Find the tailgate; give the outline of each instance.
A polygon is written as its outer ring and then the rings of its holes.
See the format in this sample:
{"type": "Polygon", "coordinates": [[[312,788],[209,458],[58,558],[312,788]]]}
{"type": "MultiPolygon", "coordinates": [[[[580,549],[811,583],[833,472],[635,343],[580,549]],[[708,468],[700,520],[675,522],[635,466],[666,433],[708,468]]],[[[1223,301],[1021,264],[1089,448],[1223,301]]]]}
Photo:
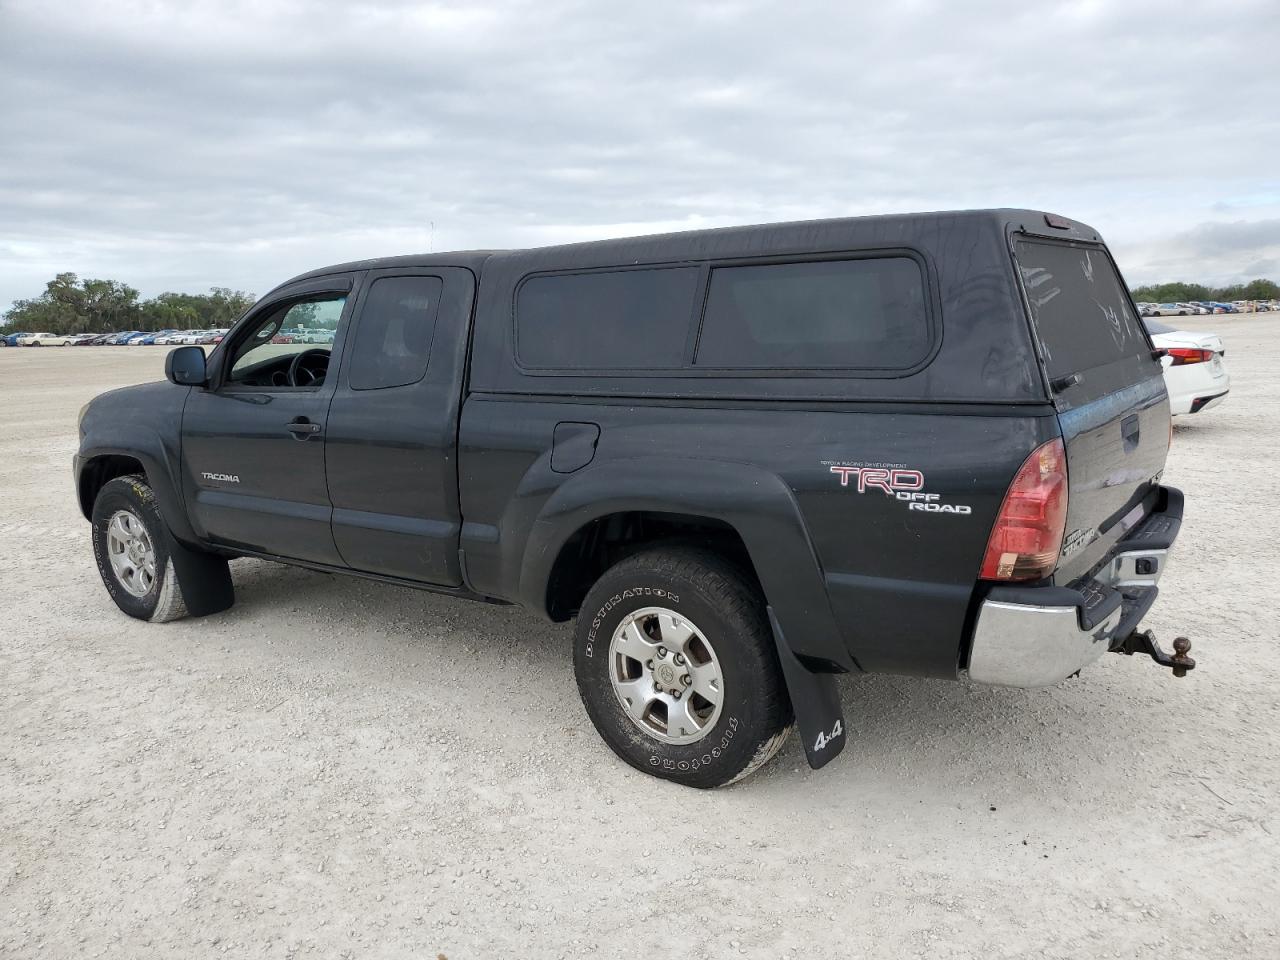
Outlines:
{"type": "Polygon", "coordinates": [[[1063,434],[1067,460],[1069,494],[1065,536],[1055,581],[1063,585],[1090,571],[1122,536],[1150,513],[1167,456],[1170,434],[1169,406],[1160,363],[1106,249],[1102,245],[1019,238],[1013,247],[1063,434]]]}

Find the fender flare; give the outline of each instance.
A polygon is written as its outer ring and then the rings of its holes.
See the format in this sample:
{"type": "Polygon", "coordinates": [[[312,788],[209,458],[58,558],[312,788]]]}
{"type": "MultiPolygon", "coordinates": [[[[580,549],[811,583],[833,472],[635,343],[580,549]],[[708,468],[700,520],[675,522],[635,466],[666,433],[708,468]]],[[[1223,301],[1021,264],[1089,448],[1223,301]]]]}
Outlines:
{"type": "Polygon", "coordinates": [[[544,611],[550,574],[562,547],[582,526],[613,513],[639,511],[709,517],[728,524],[743,540],[765,594],[771,628],[809,763],[816,769],[835,757],[845,745],[843,716],[833,674],[859,669],[843,642],[827,597],[822,569],[792,490],[781,478],[758,467],[735,462],[702,460],[631,459],[593,465],[562,483],[544,503],[530,529],[520,566],[519,601],[530,609],[544,611]]]}
{"type": "Polygon", "coordinates": [[[85,475],[95,460],[108,456],[128,457],[139,462],[155,495],[161,514],[173,535],[178,541],[189,544],[198,544],[199,540],[190,523],[181,491],[181,481],[170,465],[178,463],[178,450],[166,450],[163,438],[156,432],[148,429],[138,433],[128,445],[117,442],[92,442],[87,438],[76,458],[75,470],[76,490],[82,513],[88,519],[92,512],[92,501],[86,498],[84,487],[85,475]]]}

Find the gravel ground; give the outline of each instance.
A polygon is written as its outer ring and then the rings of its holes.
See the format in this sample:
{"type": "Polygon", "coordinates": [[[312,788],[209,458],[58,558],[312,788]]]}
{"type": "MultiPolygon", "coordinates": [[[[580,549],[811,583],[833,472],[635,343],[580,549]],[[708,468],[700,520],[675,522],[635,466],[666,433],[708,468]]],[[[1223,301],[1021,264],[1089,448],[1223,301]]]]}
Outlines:
{"type": "Polygon", "coordinates": [[[1180,682],[1145,659],[1109,656],[1078,679],[1038,693],[893,677],[849,678],[842,686],[851,742],[838,762],[814,774],[794,737],[763,773],[720,792],[687,791],[631,771],[598,741],[575,695],[567,627],[550,627],[523,612],[253,561],[232,564],[239,603],[221,615],[160,626],[134,622],[116,611],[100,585],[69,479],[77,407],[103,389],[161,376],[163,348],[0,349],[0,825],[0,955],[28,957],[489,957],[624,956],[1233,957],[1280,957],[1279,620],[1275,604],[1280,522],[1270,502],[1280,425],[1280,317],[1198,319],[1225,336],[1234,387],[1227,405],[1177,424],[1167,479],[1189,496],[1181,545],[1149,624],[1167,644],[1177,632],[1192,636],[1201,667],[1180,682]]]}

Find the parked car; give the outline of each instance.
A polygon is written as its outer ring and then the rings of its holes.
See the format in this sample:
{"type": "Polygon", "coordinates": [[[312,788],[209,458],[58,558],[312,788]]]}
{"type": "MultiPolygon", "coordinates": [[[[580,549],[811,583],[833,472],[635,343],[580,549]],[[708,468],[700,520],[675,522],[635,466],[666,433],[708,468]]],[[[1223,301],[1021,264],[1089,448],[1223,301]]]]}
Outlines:
{"type": "Polygon", "coordinates": [[[773,224],[492,253],[475,252],[373,260],[319,269],[281,285],[252,307],[215,350],[181,346],[166,357],[167,381],[111,391],[82,410],[74,479],[104,586],[123,613],[152,622],[217,612],[235,600],[227,558],[251,556],[430,589],[458,597],[520,604],[555,622],[577,618],[572,661],[587,714],[612,751],[635,768],[691,786],[710,787],[741,779],[770,759],[795,724],[811,766],[821,767],[844,747],[846,729],[834,676],[846,672],[898,673],[1024,687],[1058,684],[1107,652],[1146,654],[1179,677],[1194,666],[1183,637],[1168,654],[1138,625],[1151,607],[1183,514],[1183,495],[1160,482],[1168,450],[1169,403],[1160,361],[1099,235],[1087,225],[1041,212],[1002,210],[773,224]],[[272,346],[302,312],[338,329],[345,351],[299,343],[272,346]]]}
{"type": "Polygon", "coordinates": [[[17,345],[28,347],[61,346],[70,345],[72,338],[68,335],[58,335],[47,332],[39,332],[22,336],[17,339],[17,345]]]}
{"type": "Polygon", "coordinates": [[[1186,309],[1189,315],[1206,315],[1211,313],[1211,310],[1199,304],[1188,302],[1175,304],[1177,307],[1186,309]]]}
{"type": "Polygon", "coordinates": [[[220,343],[228,331],[227,329],[214,329],[212,330],[204,331],[200,338],[196,342],[200,344],[215,344],[220,343]]]}
{"type": "Polygon", "coordinates": [[[1190,315],[1194,311],[1187,307],[1176,303],[1161,303],[1155,305],[1147,315],[1156,317],[1173,316],[1183,316],[1190,315]]]}
{"type": "Polygon", "coordinates": [[[20,338],[32,335],[26,332],[15,332],[0,336],[0,347],[12,347],[17,346],[20,338]]]}
{"type": "Polygon", "coordinates": [[[131,345],[153,345],[157,344],[160,338],[165,337],[175,332],[171,330],[161,330],[138,337],[131,341],[131,345]]]}
{"type": "Polygon", "coordinates": [[[1185,331],[1151,320],[1144,320],[1145,324],[1154,344],[1163,354],[1162,363],[1172,416],[1198,413],[1222,403],[1229,392],[1230,380],[1224,361],[1225,351],[1221,338],[1216,334],[1185,331]]]}

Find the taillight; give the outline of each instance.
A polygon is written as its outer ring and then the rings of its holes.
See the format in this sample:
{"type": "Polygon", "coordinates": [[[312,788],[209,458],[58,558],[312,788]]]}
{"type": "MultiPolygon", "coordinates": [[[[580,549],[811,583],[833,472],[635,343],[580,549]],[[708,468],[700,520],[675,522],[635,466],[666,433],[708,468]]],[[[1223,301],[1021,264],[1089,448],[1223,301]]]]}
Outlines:
{"type": "Polygon", "coordinates": [[[1192,348],[1167,348],[1164,353],[1172,359],[1172,366],[1200,363],[1212,360],[1215,352],[1211,350],[1192,348]]]}
{"type": "Polygon", "coordinates": [[[1058,438],[1042,444],[1024,462],[1009,487],[990,535],[980,574],[981,578],[991,580],[1031,580],[1044,578],[1055,569],[1065,531],[1068,497],[1066,458],[1062,439],[1058,438]]]}

